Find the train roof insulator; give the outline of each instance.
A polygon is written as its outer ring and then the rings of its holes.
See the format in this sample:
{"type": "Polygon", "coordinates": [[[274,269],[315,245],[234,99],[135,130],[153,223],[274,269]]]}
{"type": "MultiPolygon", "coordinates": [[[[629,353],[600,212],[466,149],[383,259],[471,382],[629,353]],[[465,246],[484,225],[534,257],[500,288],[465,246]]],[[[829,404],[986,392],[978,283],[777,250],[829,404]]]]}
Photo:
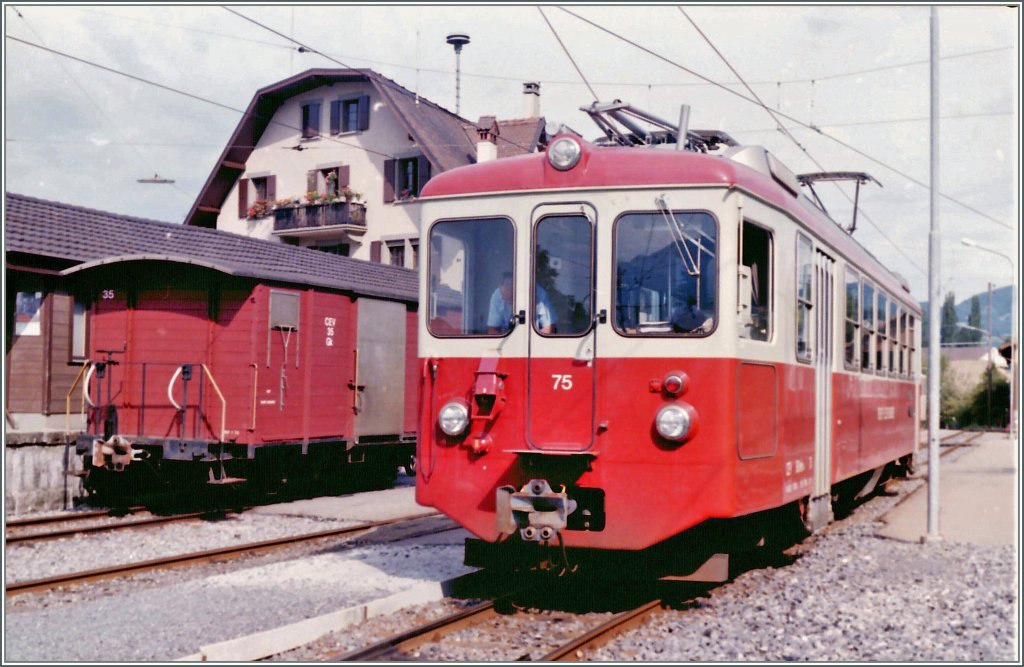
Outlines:
{"type": "Polygon", "coordinates": [[[845,229],[850,235],[856,230],[860,186],[871,181],[881,187],[881,183],[865,172],[837,171],[835,172],[825,172],[801,174],[796,177],[801,185],[806,186],[810,191],[818,207],[829,216],[827,209],[814,188],[814,183],[826,181],[854,181],[856,185],[851,224],[845,229]]]}
{"type": "Polygon", "coordinates": [[[730,147],[740,145],[727,133],[715,130],[690,130],[688,126],[690,109],[688,105],[681,105],[679,123],[674,123],[619,100],[608,103],[596,102],[580,109],[589,115],[606,136],[596,141],[596,145],[653,146],[674,144],[676,149],[698,152],[714,151],[723,146],[730,147]],[[654,127],[648,129],[642,125],[647,124],[654,127]],[[680,137],[686,138],[680,142],[680,137]]]}

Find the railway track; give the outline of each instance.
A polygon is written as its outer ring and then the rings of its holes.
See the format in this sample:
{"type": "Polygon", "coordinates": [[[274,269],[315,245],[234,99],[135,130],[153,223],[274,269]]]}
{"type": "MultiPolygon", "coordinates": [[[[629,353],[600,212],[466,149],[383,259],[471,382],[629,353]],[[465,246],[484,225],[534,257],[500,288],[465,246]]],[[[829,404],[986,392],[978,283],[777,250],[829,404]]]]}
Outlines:
{"type": "Polygon", "coordinates": [[[50,525],[61,523],[75,523],[103,518],[117,517],[145,510],[143,506],[135,506],[118,511],[108,509],[66,513],[17,519],[8,519],[5,523],[8,529],[18,529],[50,525]]]}
{"type": "MultiPolygon", "coordinates": [[[[529,613],[506,615],[499,612],[500,600],[490,600],[475,605],[364,648],[327,658],[327,661],[362,662],[386,662],[416,659],[415,651],[431,644],[443,646],[447,644],[508,644],[508,636],[536,636],[549,634],[549,627],[559,621],[529,613]],[[455,635],[466,629],[474,626],[482,636],[470,642],[460,642],[455,635]],[[525,626],[535,625],[543,628],[540,633],[530,632],[524,627],[513,629],[508,627],[514,620],[525,626]],[[504,617],[508,622],[493,622],[504,617]]],[[[589,627],[586,631],[577,634],[534,659],[529,652],[511,660],[540,662],[575,661],[582,658],[586,652],[603,644],[646,620],[664,607],[661,599],[653,599],[589,627]]]]}
{"type": "Polygon", "coordinates": [[[26,593],[41,592],[61,587],[125,576],[147,571],[166,569],[202,563],[227,560],[253,554],[264,553],[308,542],[353,534],[381,527],[437,516],[436,511],[379,521],[367,522],[352,526],[228,547],[174,555],[167,557],[77,572],[39,579],[11,582],[7,584],[5,593],[7,597],[26,593]]]}
{"type": "MultiPolygon", "coordinates": [[[[325,658],[329,661],[359,662],[416,660],[421,657],[416,652],[432,644],[443,646],[449,642],[456,643],[455,635],[469,627],[483,628],[495,619],[502,617],[497,608],[498,602],[492,600],[475,605],[364,648],[325,658]]],[[[596,625],[537,658],[528,654],[504,658],[520,661],[565,662],[585,659],[588,652],[646,621],[665,606],[661,598],[654,598],[596,625]]],[[[939,441],[943,448],[940,455],[944,457],[962,448],[972,446],[985,432],[958,431],[945,436],[939,441]]],[[[507,642],[507,638],[514,633],[493,628],[496,638],[492,643],[507,642]]],[[[542,633],[547,634],[552,621],[537,620],[537,624],[545,628],[542,633]]],[[[489,639],[474,639],[473,643],[487,644],[489,639]]],[[[523,636],[527,633],[518,632],[517,636],[523,636]]],[[[483,630],[478,630],[483,634],[490,634],[483,630]]]]}
{"type": "Polygon", "coordinates": [[[15,533],[8,532],[5,536],[5,545],[52,540],[83,534],[142,528],[171,523],[193,520],[211,516],[210,512],[201,512],[175,515],[159,516],[90,525],[76,525],[87,519],[104,519],[116,516],[106,512],[95,512],[84,518],[49,517],[43,520],[37,520],[16,524],[8,523],[8,529],[15,528],[15,533]],[[56,524],[65,526],[54,530],[36,532],[33,528],[56,524]]]}

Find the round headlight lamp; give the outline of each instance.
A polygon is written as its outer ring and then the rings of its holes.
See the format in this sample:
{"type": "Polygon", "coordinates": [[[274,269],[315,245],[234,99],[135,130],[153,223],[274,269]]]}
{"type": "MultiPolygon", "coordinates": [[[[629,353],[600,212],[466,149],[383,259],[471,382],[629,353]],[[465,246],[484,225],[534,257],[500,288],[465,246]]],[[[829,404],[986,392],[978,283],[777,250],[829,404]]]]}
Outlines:
{"type": "Polygon", "coordinates": [[[438,423],[442,431],[449,436],[455,436],[464,432],[468,424],[469,419],[468,410],[464,403],[457,401],[451,401],[443,406],[439,412],[438,419],[438,423]]]}
{"type": "Polygon", "coordinates": [[[573,168],[579,162],[582,150],[578,141],[571,137],[566,136],[558,139],[552,143],[548,149],[548,160],[552,167],[561,171],[565,171],[573,168]]]}
{"type": "Polygon", "coordinates": [[[691,418],[689,412],[679,405],[666,405],[660,409],[656,416],[655,425],[657,431],[664,439],[675,441],[682,441],[689,434],[691,426],[691,418]]]}

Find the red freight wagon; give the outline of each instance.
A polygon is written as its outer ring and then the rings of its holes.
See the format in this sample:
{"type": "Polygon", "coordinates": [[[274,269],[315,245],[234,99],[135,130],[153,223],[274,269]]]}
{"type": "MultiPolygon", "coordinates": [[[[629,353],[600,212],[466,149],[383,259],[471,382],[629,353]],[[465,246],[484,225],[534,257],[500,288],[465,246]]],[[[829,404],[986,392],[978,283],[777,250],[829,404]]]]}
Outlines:
{"type": "Polygon", "coordinates": [[[587,109],[607,136],[594,144],[562,132],[544,152],[454,169],[431,179],[421,196],[423,245],[430,253],[421,270],[420,349],[422,379],[416,500],[454,518],[477,537],[466,544],[470,564],[572,564],[589,559],[647,557],[681,576],[733,549],[758,544],[781,518],[795,516],[812,531],[832,520],[834,503],[866,493],[887,476],[907,472],[917,445],[921,312],[902,278],[885,268],[826,213],[813,190],[816,182],[841,179],[872,181],[865,173],[842,172],[796,176],[760,146],[741,146],[725,133],[688,130],[617,102],[587,109]]]}
{"type": "Polygon", "coordinates": [[[174,232],[186,252],[121,256],[85,263],[65,271],[76,276],[91,300],[88,322],[90,362],[82,376],[82,403],[88,418],[88,434],[78,437],[77,452],[85,457],[89,488],[102,490],[118,484],[140,489],[178,488],[189,483],[226,483],[253,479],[270,488],[293,477],[342,478],[349,469],[364,483],[385,484],[393,480],[398,465],[411,465],[415,442],[416,272],[287,246],[246,239],[231,240],[226,249],[216,246],[223,233],[186,228],[174,232]]]}

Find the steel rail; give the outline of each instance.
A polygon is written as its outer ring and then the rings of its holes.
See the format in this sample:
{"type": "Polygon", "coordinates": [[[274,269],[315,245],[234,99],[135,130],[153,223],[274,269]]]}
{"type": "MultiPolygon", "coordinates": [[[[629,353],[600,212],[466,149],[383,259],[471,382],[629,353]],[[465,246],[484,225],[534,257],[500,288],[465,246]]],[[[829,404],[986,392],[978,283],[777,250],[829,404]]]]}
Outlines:
{"type": "Polygon", "coordinates": [[[188,514],[145,518],[133,521],[78,527],[72,527],[45,533],[35,533],[29,532],[13,535],[9,534],[4,537],[7,545],[26,542],[44,541],[81,534],[104,532],[170,523],[195,519],[208,515],[208,513],[199,512],[188,514]]]}
{"type": "Polygon", "coordinates": [[[406,632],[384,640],[376,644],[328,659],[343,661],[392,661],[401,658],[401,654],[423,644],[439,641],[442,637],[497,615],[493,601],[487,601],[406,632]]]}
{"type": "Polygon", "coordinates": [[[437,511],[392,519],[363,523],[358,525],[252,543],[244,545],[183,554],[162,558],[39,579],[8,583],[5,592],[7,597],[24,593],[44,591],[66,585],[107,579],[150,570],[164,569],[203,562],[225,560],[245,555],[270,551],[305,542],[334,537],[413,520],[438,516],[437,511]]]}
{"type": "Polygon", "coordinates": [[[583,658],[583,651],[598,647],[622,633],[639,625],[656,611],[660,610],[662,603],[661,599],[656,599],[629,611],[621,613],[608,621],[599,625],[588,632],[552,651],[540,659],[541,662],[568,661],[576,661],[583,658]]]}
{"type": "MultiPolygon", "coordinates": [[[[5,522],[6,528],[17,528],[65,522],[75,522],[98,518],[116,517],[115,510],[98,510],[70,513],[62,515],[51,515],[18,519],[10,519],[5,522]]],[[[144,506],[133,506],[124,511],[128,514],[144,510],[144,506]]]]}

